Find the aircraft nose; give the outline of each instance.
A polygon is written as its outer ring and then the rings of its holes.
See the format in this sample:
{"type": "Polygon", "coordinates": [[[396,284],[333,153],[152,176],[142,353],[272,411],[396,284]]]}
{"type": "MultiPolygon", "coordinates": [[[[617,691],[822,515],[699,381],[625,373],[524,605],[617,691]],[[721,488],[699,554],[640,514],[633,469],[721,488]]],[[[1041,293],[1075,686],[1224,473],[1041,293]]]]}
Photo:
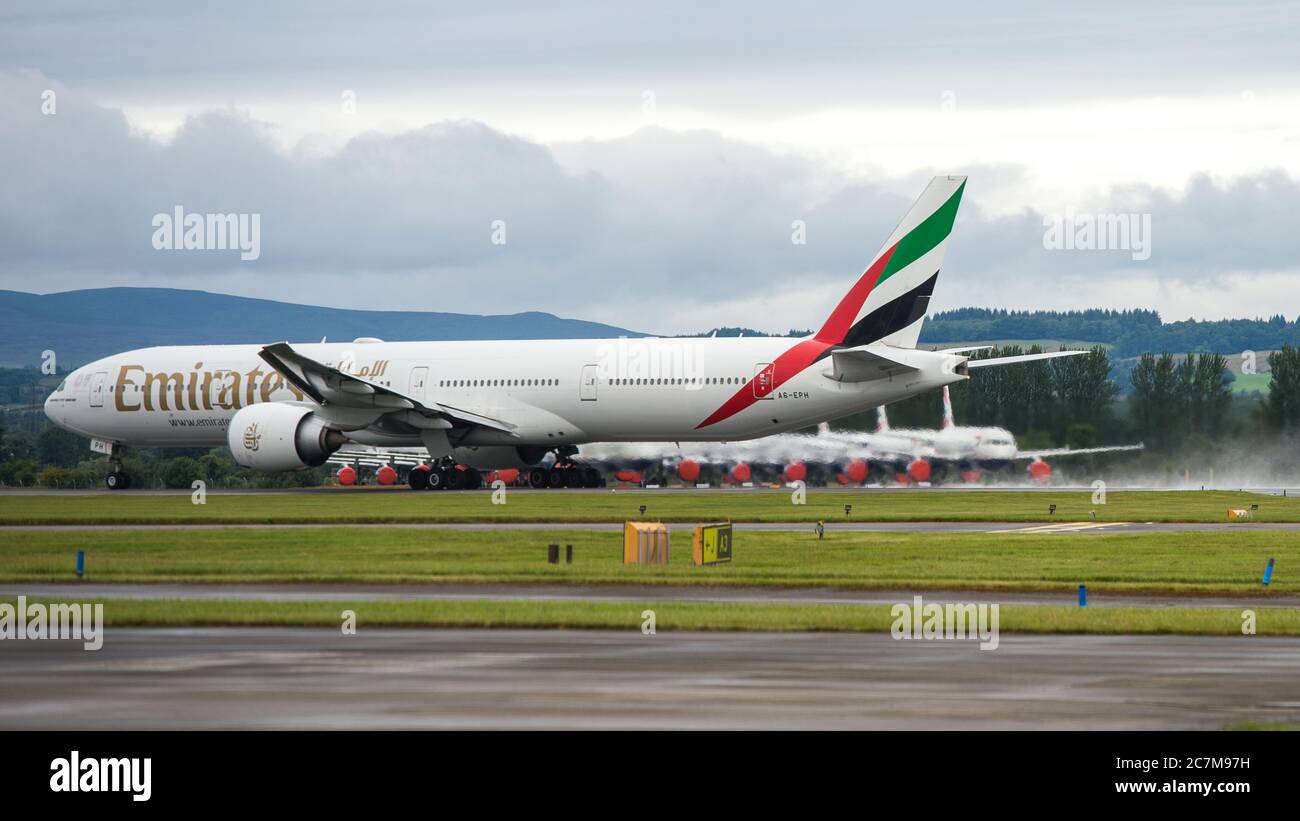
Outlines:
{"type": "Polygon", "coordinates": [[[51,393],[45,400],[43,407],[46,417],[57,424],[61,421],[60,416],[56,410],[59,404],[55,400],[55,393],[51,393]]]}

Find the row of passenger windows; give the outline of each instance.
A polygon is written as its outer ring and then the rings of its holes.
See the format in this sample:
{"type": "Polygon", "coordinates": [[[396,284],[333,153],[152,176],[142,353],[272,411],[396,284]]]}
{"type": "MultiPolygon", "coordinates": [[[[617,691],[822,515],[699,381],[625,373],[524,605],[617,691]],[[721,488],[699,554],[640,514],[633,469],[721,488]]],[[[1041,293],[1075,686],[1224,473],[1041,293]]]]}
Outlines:
{"type": "Polygon", "coordinates": [[[740,385],[745,383],[745,378],[721,377],[699,378],[625,378],[609,380],[609,384],[619,386],[666,385],[693,385],[697,384],[704,385],[740,385]]]}
{"type": "MultiPolygon", "coordinates": [[[[710,377],[705,378],[619,378],[608,380],[609,385],[624,386],[667,385],[742,385],[747,381],[742,377],[710,377]]],[[[559,379],[480,379],[476,380],[439,380],[439,387],[522,387],[559,386],[559,379]]]]}
{"type": "Polygon", "coordinates": [[[440,380],[439,387],[524,387],[559,386],[559,379],[478,379],[476,380],[440,380]]]}

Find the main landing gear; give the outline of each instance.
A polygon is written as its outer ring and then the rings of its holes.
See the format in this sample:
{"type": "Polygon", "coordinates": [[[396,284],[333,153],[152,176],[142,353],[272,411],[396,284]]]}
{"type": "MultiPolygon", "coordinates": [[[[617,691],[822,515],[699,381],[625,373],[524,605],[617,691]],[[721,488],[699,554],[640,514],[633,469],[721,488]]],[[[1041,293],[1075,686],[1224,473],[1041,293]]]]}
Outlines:
{"type": "Polygon", "coordinates": [[[597,488],[605,485],[604,477],[594,468],[574,463],[558,462],[550,468],[538,466],[529,470],[527,477],[530,487],[537,489],[546,488],[597,488]]]}
{"type": "Polygon", "coordinates": [[[473,490],[482,486],[482,475],[477,469],[457,464],[450,460],[444,460],[434,465],[420,465],[411,469],[408,476],[408,483],[411,488],[417,490],[473,490]]]}
{"type": "Polygon", "coordinates": [[[124,490],[129,488],[131,484],[130,476],[122,468],[122,459],[124,448],[120,445],[112,444],[108,456],[110,471],[105,480],[106,487],[110,490],[124,490]]]}

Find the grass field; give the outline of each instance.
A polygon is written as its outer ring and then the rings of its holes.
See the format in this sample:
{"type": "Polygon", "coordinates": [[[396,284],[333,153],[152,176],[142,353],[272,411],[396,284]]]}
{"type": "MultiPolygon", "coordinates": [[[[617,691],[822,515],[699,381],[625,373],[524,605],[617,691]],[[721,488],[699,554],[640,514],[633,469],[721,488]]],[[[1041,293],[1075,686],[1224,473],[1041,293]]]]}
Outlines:
{"type": "Polygon", "coordinates": [[[214,530],[111,530],[11,532],[0,546],[0,581],[74,581],[75,553],[87,551],[87,580],[102,582],[418,582],[827,586],[863,588],[1070,590],[1085,582],[1093,591],[1264,594],[1259,581],[1269,556],[1278,561],[1269,593],[1300,592],[1300,533],[1259,531],[1208,533],[1159,532],[1078,536],[968,533],[888,533],[832,532],[821,542],[812,533],[738,532],[731,564],[700,568],[691,566],[689,534],[675,528],[672,563],[662,566],[624,566],[621,559],[621,533],[588,531],[471,531],[428,529],[335,527],[318,528],[214,530]],[[545,563],[547,543],[573,544],[576,557],[572,565],[545,563]]]}
{"type": "Polygon", "coordinates": [[[1236,374],[1236,378],[1232,384],[1233,393],[1248,393],[1257,391],[1265,395],[1269,393],[1270,385],[1272,377],[1270,373],[1257,373],[1253,374],[1236,374]]]}
{"type": "Polygon", "coordinates": [[[189,495],[149,496],[125,494],[76,496],[60,493],[0,496],[0,524],[221,523],[554,522],[616,522],[641,517],[639,505],[648,507],[644,518],[668,522],[731,521],[750,522],[881,521],[990,521],[1035,522],[1087,520],[1094,511],[1098,521],[1225,522],[1227,509],[1259,504],[1258,522],[1300,522],[1300,499],[1229,491],[1110,492],[1105,505],[1093,505],[1090,491],[1013,491],[965,492],[934,490],[919,492],[808,492],[805,505],[793,505],[790,491],[760,489],[705,493],[681,491],[566,491],[510,493],[505,504],[493,505],[490,491],[443,493],[390,489],[351,489],[305,494],[209,494],[205,505],[192,504],[189,495]],[[852,505],[852,514],[846,517],[843,506],[852,505]],[[1054,517],[1048,513],[1051,504],[1058,506],[1054,517]]]}
{"type": "MultiPolygon", "coordinates": [[[[210,626],[249,625],[341,627],[343,610],[355,612],[357,628],[409,626],[475,628],[570,628],[624,630],[639,635],[646,610],[654,610],[656,630],[888,632],[894,621],[888,605],[727,604],[700,602],[554,602],[483,600],[447,601],[186,601],[159,599],[112,599],[104,602],[104,616],[107,626],[210,626]]],[[[1117,608],[1033,607],[1008,605],[999,607],[999,631],[1033,633],[1162,634],[1241,635],[1241,615],[1234,610],[1178,608],[1117,608]]],[[[1257,635],[1300,635],[1300,610],[1261,607],[1257,612],[1257,635]]]]}

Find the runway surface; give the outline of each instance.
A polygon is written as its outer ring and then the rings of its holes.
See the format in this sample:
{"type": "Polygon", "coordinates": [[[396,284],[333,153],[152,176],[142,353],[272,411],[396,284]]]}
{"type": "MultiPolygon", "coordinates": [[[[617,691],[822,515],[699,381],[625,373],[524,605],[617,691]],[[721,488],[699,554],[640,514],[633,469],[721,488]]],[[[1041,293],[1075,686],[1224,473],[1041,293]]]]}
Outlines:
{"type": "Polygon", "coordinates": [[[0,641],[0,729],[464,728],[802,728],[857,729],[1030,728],[1219,728],[1244,721],[1300,720],[1300,639],[1245,637],[1003,635],[998,649],[984,652],[973,641],[895,641],[888,634],[620,632],[583,631],[365,630],[347,637],[334,630],[263,628],[161,629],[110,628],[101,651],[85,652],[77,641],[0,641]]]}
{"type": "MultiPolygon", "coordinates": [[[[1163,532],[1300,531],[1300,523],[1268,523],[1260,522],[1216,523],[1114,522],[1070,521],[1043,523],[1011,522],[863,522],[828,520],[825,524],[826,532],[936,533],[1061,534],[1142,533],[1163,532]]],[[[78,524],[0,525],[0,535],[28,531],[90,531],[107,530],[130,531],[215,530],[273,530],[358,528],[483,531],[551,531],[562,530],[622,532],[622,522],[597,523],[587,522],[470,523],[442,522],[351,523],[322,521],[317,523],[147,524],[78,524]]],[[[734,523],[733,527],[736,531],[810,533],[816,525],[811,522],[768,522],[764,523],[734,523]]],[[[690,531],[697,523],[669,523],[670,530],[690,531]]]]}
{"type": "MultiPolygon", "coordinates": [[[[0,598],[23,595],[31,599],[111,600],[115,598],[205,600],[289,601],[422,600],[477,600],[641,602],[693,601],[743,603],[833,605],[889,605],[911,601],[916,594],[933,603],[992,603],[1027,606],[1077,606],[1076,591],[1044,592],[945,590],[860,590],[841,588],[786,588],[643,585],[422,584],[241,584],[237,583],[197,584],[147,583],[28,583],[0,582],[0,598]]],[[[1276,607],[1300,607],[1300,595],[1229,596],[1125,594],[1089,592],[1089,607],[1174,607],[1234,609],[1276,607]]]]}

